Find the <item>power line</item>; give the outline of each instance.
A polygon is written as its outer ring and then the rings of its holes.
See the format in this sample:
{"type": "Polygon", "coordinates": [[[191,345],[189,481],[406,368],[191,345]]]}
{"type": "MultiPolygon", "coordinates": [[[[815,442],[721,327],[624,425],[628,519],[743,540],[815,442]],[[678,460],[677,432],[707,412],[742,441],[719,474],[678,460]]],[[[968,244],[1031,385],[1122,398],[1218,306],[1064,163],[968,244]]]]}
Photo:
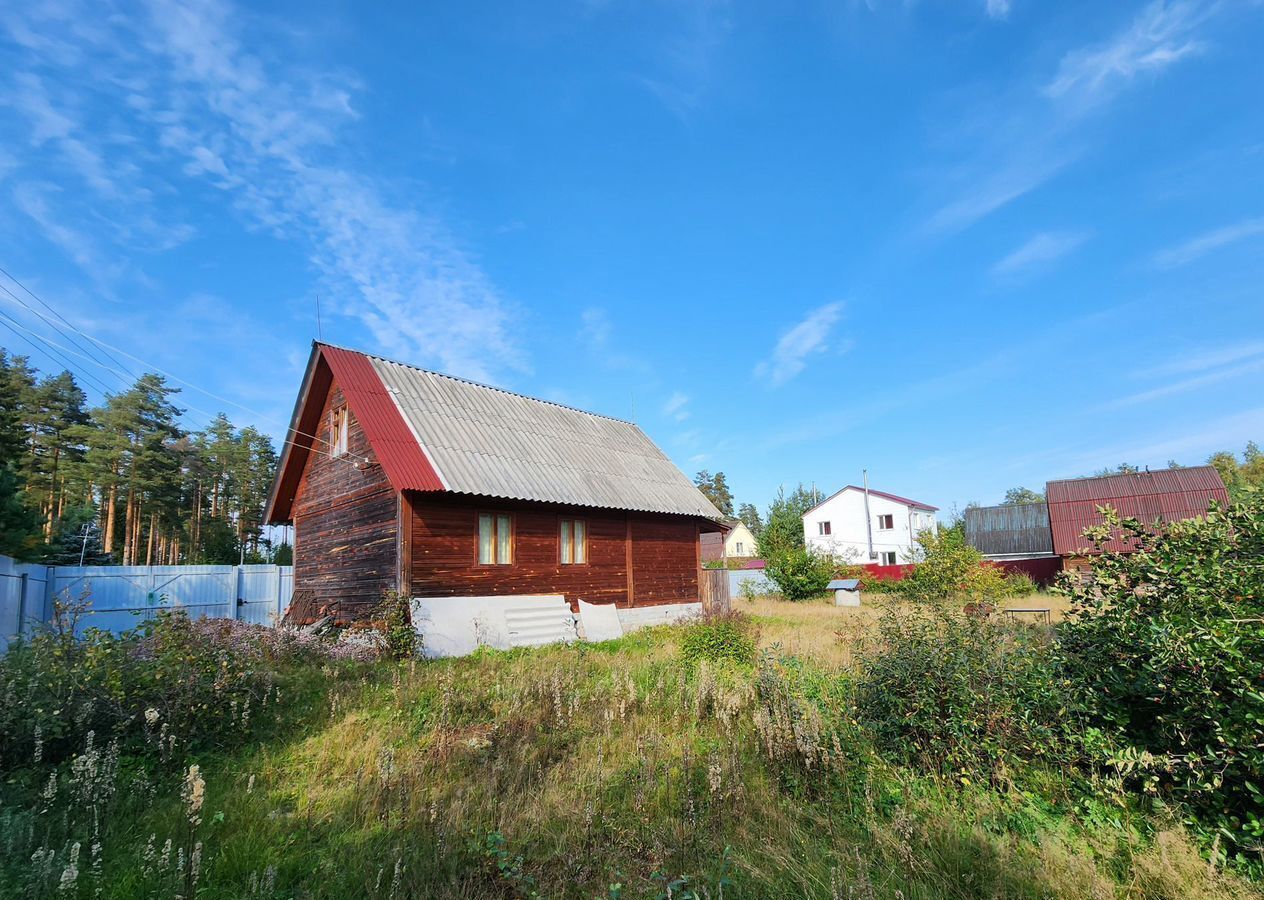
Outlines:
{"type": "Polygon", "coordinates": [[[134,381],[137,376],[125,367],[122,372],[105,363],[93,352],[91,347],[85,347],[53,321],[32,307],[15,294],[5,285],[0,282],[0,290],[29,313],[37,317],[61,337],[78,348],[81,352],[79,356],[95,366],[119,378],[125,382],[134,381]]]}
{"type": "MultiPolygon", "coordinates": [[[[74,330],[78,330],[63,315],[31,290],[22,282],[0,265],[0,273],[16,284],[27,294],[51,312],[68,327],[74,330]]],[[[126,365],[110,355],[107,350],[105,355],[110,356],[111,360],[125,371],[128,371],[126,365]]],[[[128,373],[135,379],[134,373],[128,373]]]]}
{"type": "Polygon", "coordinates": [[[38,353],[42,353],[53,359],[67,370],[78,375],[85,380],[94,381],[99,388],[108,393],[109,389],[99,379],[87,372],[79,371],[53,348],[58,346],[22,325],[6,313],[0,310],[0,322],[11,332],[24,341],[38,353]],[[26,332],[45,345],[45,349],[41,349],[28,337],[19,332],[19,328],[26,332]]]}
{"type": "MultiPolygon", "coordinates": [[[[331,450],[323,449],[319,446],[332,447],[331,442],[316,435],[304,432],[292,427],[287,427],[286,436],[281,439],[283,446],[288,445],[327,456],[330,460],[335,460],[349,464],[358,470],[361,461],[367,464],[370,460],[332,454],[331,450]],[[302,445],[289,438],[290,433],[311,439],[312,444],[307,446],[302,445]]],[[[8,322],[0,321],[4,325],[18,337],[24,337],[13,328],[13,325],[45,344],[50,348],[56,348],[61,351],[86,360],[85,356],[46,338],[14,319],[6,313],[0,310],[0,318],[8,320],[8,322]]],[[[56,356],[73,374],[78,374],[81,378],[94,380],[107,395],[111,390],[89,373],[77,368],[62,357],[56,356]]],[[[186,411],[191,410],[208,417],[208,424],[218,417],[221,413],[213,413],[191,404],[185,404],[186,411]]],[[[197,386],[158,370],[159,374],[163,374],[197,389],[197,386]]],[[[202,392],[214,397],[210,392],[202,390],[202,392]]],[[[29,339],[22,338],[34,347],[29,339]]],[[[204,426],[202,431],[206,430],[204,426]]]]}

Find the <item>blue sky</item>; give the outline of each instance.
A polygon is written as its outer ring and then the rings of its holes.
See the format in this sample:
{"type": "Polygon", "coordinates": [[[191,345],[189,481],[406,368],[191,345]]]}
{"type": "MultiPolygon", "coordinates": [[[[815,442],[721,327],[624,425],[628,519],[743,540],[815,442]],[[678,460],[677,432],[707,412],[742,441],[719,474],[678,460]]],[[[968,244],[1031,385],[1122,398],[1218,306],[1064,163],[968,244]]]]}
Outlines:
{"type": "MultiPolygon", "coordinates": [[[[725,470],[738,498],[764,506],[782,483],[837,488],[869,469],[873,486],[947,507],[1119,463],[1193,462],[1264,436],[1264,84],[1264,5],[1258,2],[1111,3],[986,0],[780,4],[732,2],[497,4],[362,4],[314,2],[237,6],[223,0],[121,4],[54,1],[12,5],[0,21],[0,264],[85,332],[205,390],[183,392],[190,428],[218,410],[281,435],[314,332],[319,294],[325,339],[638,422],[686,470],[725,470]]],[[[26,327],[62,340],[0,291],[0,309],[26,327]]],[[[69,356],[100,387],[120,388],[118,375],[69,356]]],[[[1,328],[0,345],[29,349],[1,328]]]]}

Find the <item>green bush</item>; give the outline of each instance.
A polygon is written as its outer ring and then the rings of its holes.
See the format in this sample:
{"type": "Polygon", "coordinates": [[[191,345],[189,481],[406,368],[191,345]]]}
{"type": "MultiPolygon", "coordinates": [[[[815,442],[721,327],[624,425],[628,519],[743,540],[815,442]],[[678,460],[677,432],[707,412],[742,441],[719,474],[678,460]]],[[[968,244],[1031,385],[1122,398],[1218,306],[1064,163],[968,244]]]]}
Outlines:
{"type": "Polygon", "coordinates": [[[739,663],[751,663],[755,659],[758,642],[758,633],[754,621],[739,611],[705,617],[702,621],[687,626],[681,644],[682,656],[691,663],[707,660],[712,662],[729,661],[739,663]]]}
{"type": "Polygon", "coordinates": [[[1102,726],[1117,728],[1137,747],[1161,757],[1160,786],[1187,806],[1205,826],[1242,850],[1264,844],[1264,633],[1264,503],[1259,495],[1248,492],[1245,501],[1224,509],[1214,505],[1205,518],[1153,528],[1105,509],[1106,523],[1085,533],[1100,550],[1114,529],[1138,549],[1129,555],[1105,551],[1094,560],[1091,580],[1064,579],[1060,585],[1072,601],[1072,614],[1059,630],[1067,677],[1081,688],[1080,701],[1102,726]]]}
{"type": "Polygon", "coordinates": [[[88,606],[83,598],[75,602],[57,601],[52,626],[11,647],[0,662],[0,772],[28,766],[52,766],[82,750],[90,732],[100,747],[116,739],[131,751],[167,757],[194,747],[225,747],[241,743],[273,719],[278,693],[278,672],[301,661],[326,661],[340,651],[306,636],[230,620],[191,619],[182,611],[164,611],[135,629],[116,635],[93,629],[80,632],[77,622],[88,606]]]}
{"type": "Polygon", "coordinates": [[[1069,740],[1069,691],[1060,678],[1049,639],[1033,629],[1003,623],[993,618],[967,615],[955,610],[930,606],[883,613],[874,639],[860,646],[857,709],[880,749],[901,761],[912,762],[940,772],[994,773],[1001,766],[1018,767],[1026,760],[1043,759],[1057,766],[1079,758],[1075,740],[1069,740]]]}
{"type": "Polygon", "coordinates": [[[981,553],[966,543],[962,531],[954,529],[947,529],[938,533],[927,531],[918,536],[917,562],[903,579],[889,583],[887,590],[911,600],[923,602],[957,601],[976,604],[992,603],[1006,596],[1006,579],[1002,571],[994,565],[986,564],[981,553]]]}
{"type": "Polygon", "coordinates": [[[832,558],[815,554],[803,548],[790,548],[782,551],[766,559],[765,575],[777,588],[786,600],[797,601],[811,599],[825,593],[828,584],[833,577],[835,564],[832,558]]]}
{"type": "Polygon", "coordinates": [[[1006,595],[1012,597],[1023,597],[1033,595],[1039,590],[1036,582],[1026,573],[1015,571],[1004,577],[1004,590],[1006,595]]]}
{"type": "Polygon", "coordinates": [[[394,591],[389,591],[375,612],[382,622],[382,628],[388,654],[394,659],[401,660],[415,657],[419,649],[419,639],[411,618],[411,604],[409,598],[394,591]]]}

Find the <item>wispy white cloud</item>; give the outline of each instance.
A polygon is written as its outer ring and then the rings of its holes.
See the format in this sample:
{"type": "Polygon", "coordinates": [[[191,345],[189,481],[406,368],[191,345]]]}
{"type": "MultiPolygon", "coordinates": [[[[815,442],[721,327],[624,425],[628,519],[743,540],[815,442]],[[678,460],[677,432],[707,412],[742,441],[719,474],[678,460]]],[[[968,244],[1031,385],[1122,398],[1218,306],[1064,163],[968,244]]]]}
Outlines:
{"type": "Polygon", "coordinates": [[[1204,371],[1256,356],[1264,356],[1264,341],[1249,341],[1233,345],[1211,347],[1204,349],[1191,349],[1183,353],[1171,361],[1158,366],[1146,368],[1133,373],[1134,378],[1156,378],[1204,371]]]}
{"type": "Polygon", "coordinates": [[[1035,235],[992,266],[991,272],[995,277],[1010,278],[1027,273],[1034,269],[1051,263],[1070,253],[1080,246],[1088,237],[1086,233],[1063,232],[1042,232],[1035,235]]]}
{"type": "Polygon", "coordinates": [[[1004,19],[1008,17],[1011,9],[1011,4],[1010,0],[986,0],[986,11],[988,16],[995,19],[1004,19]]]}
{"type": "Polygon", "coordinates": [[[728,0],[684,0],[666,7],[672,13],[662,18],[666,33],[653,38],[649,60],[642,73],[634,76],[635,80],[679,118],[686,121],[697,109],[716,81],[715,72],[718,57],[734,28],[733,14],[728,0]]]}
{"type": "Polygon", "coordinates": [[[662,410],[663,414],[673,419],[678,422],[681,422],[688,418],[690,414],[688,409],[686,408],[690,398],[681,391],[675,391],[664,404],[662,410]]]}
{"type": "Polygon", "coordinates": [[[28,55],[11,54],[8,91],[42,140],[55,143],[67,167],[99,194],[123,196],[127,202],[54,210],[46,203],[44,222],[101,219],[117,226],[120,240],[147,233],[155,244],[192,231],[184,222],[171,222],[180,204],[166,204],[160,219],[146,192],[177,196],[188,192],[184,177],[220,190],[245,223],[305,248],[335,312],[365,325],[385,352],[419,360],[455,373],[487,380],[526,365],[525,356],[510,330],[515,311],[485,275],[475,257],[437,216],[394,198],[400,191],[354,161],[356,113],[352,101],[360,83],[348,72],[304,65],[284,65],[246,50],[239,37],[243,14],[227,0],[151,0],[144,15],[103,17],[89,4],[70,0],[51,13],[35,3],[0,24],[28,55]],[[41,38],[46,30],[56,30],[56,40],[41,38]]]}
{"type": "Polygon", "coordinates": [[[822,353],[837,343],[833,337],[834,327],[841,318],[844,304],[835,301],[815,309],[781,336],[769,357],[755,366],[754,375],[775,387],[783,385],[803,371],[812,355],[822,353]]]}
{"type": "Polygon", "coordinates": [[[937,140],[947,143],[957,160],[934,168],[934,208],[920,229],[924,235],[937,236],[959,232],[1041,187],[1088,152],[1085,125],[1089,112],[1101,112],[1142,72],[1157,73],[1207,47],[1197,35],[1199,28],[1220,9],[1220,4],[1190,0],[1169,4],[1159,1],[1145,8],[1126,28],[1102,44],[1073,49],[1064,54],[1055,74],[1015,79],[1002,93],[978,98],[975,104],[952,112],[953,126],[944,128],[937,140]]]}
{"type": "Polygon", "coordinates": [[[1056,75],[1043,89],[1050,98],[1087,102],[1108,97],[1113,92],[1142,73],[1157,73],[1185,58],[1204,50],[1206,45],[1194,36],[1194,31],[1213,11],[1214,4],[1195,2],[1168,2],[1156,0],[1138,14],[1127,27],[1103,44],[1070,52],[1063,57],[1056,75]]]}
{"type": "Polygon", "coordinates": [[[1115,410],[1158,400],[1208,387],[1256,373],[1264,371],[1264,359],[1257,359],[1240,364],[1219,369],[1179,380],[1147,390],[1128,395],[1108,402],[1097,408],[1101,410],[1115,410]]]}
{"type": "Polygon", "coordinates": [[[592,349],[601,349],[607,345],[612,331],[611,323],[607,311],[598,307],[591,307],[581,311],[580,339],[592,349]]]}
{"type": "Polygon", "coordinates": [[[1162,268],[1173,268],[1188,264],[1213,251],[1228,245],[1247,239],[1264,235],[1264,216],[1247,220],[1210,231],[1187,241],[1159,252],[1155,257],[1155,263],[1162,268]]]}

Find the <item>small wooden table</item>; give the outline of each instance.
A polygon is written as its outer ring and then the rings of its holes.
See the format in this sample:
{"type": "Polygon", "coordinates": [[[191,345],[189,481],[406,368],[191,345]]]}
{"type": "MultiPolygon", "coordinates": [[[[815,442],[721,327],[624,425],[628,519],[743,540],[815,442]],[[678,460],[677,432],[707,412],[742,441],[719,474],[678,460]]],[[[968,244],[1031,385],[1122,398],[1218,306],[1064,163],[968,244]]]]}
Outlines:
{"type": "Polygon", "coordinates": [[[1016,620],[1018,614],[1033,614],[1041,618],[1045,624],[1051,624],[1051,608],[1047,607],[1012,607],[1001,610],[1012,620],[1016,620]]]}

